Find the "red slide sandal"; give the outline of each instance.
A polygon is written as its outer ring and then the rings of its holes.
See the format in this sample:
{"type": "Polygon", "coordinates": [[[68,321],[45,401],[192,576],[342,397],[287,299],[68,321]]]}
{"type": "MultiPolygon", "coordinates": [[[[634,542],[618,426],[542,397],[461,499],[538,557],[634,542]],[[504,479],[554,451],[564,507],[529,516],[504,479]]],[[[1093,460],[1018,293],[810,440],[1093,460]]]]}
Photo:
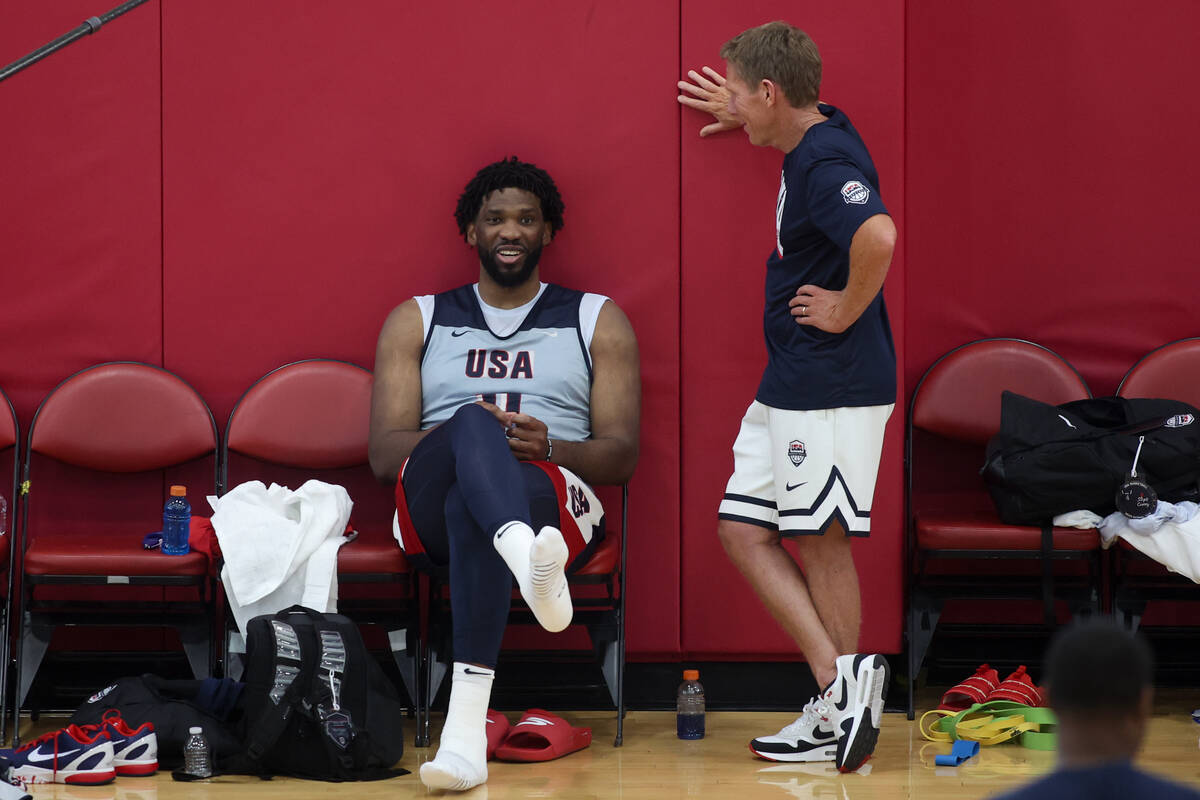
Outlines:
{"type": "Polygon", "coordinates": [[[508,719],[501,712],[489,709],[486,716],[486,759],[491,761],[497,748],[504,740],[511,729],[511,725],[508,719]]]}
{"type": "Polygon", "coordinates": [[[591,741],[591,728],[574,728],[563,718],[540,709],[529,709],[512,729],[507,737],[495,750],[495,757],[502,761],[531,762],[552,760],[587,747],[591,741]]]}

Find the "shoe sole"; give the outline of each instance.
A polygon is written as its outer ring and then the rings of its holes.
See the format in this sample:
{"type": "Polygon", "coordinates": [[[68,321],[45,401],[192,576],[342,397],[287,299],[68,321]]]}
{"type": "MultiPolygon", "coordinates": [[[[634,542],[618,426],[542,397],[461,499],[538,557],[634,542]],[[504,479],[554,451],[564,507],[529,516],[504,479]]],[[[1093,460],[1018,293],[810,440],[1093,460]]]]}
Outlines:
{"type": "Polygon", "coordinates": [[[118,763],[114,764],[115,772],[117,776],[126,777],[140,777],[153,775],[158,771],[159,766],[157,761],[146,763],[137,763],[131,762],[122,764],[118,763]]]}
{"type": "Polygon", "coordinates": [[[27,766],[11,769],[10,778],[28,784],[48,784],[52,783],[76,785],[98,785],[110,783],[115,779],[116,773],[114,769],[95,771],[87,771],[53,770],[27,766]]]}
{"type": "Polygon", "coordinates": [[[878,740],[884,702],[890,678],[890,668],[883,656],[874,655],[860,662],[857,678],[857,688],[852,715],[843,720],[841,724],[843,734],[838,741],[835,763],[840,772],[854,772],[872,755],[878,740]]]}
{"type": "Polygon", "coordinates": [[[835,761],[836,753],[836,745],[832,744],[807,751],[794,753],[777,753],[765,752],[755,749],[753,741],[747,746],[751,752],[758,757],[769,761],[794,763],[803,762],[824,762],[835,761]]]}

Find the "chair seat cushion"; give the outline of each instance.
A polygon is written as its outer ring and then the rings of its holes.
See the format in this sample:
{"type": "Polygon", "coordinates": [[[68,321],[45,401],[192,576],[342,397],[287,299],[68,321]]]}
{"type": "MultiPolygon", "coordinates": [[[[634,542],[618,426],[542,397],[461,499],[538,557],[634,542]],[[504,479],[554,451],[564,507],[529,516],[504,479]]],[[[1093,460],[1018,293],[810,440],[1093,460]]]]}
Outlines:
{"type": "Polygon", "coordinates": [[[597,547],[587,562],[571,575],[576,576],[588,576],[607,575],[615,571],[619,565],[621,536],[617,535],[608,535],[597,547]]]}
{"type": "MultiPolygon", "coordinates": [[[[969,550],[1040,550],[1042,531],[1037,527],[1008,525],[1000,521],[986,493],[963,492],[954,494],[927,495],[914,499],[914,516],[917,548],[925,550],[944,549],[969,550]]],[[[1098,531],[1055,527],[1052,534],[1054,549],[1062,551],[1087,551],[1099,548],[1100,540],[1098,531]]]]}
{"type": "Polygon", "coordinates": [[[360,536],[353,541],[338,549],[338,575],[399,574],[410,573],[411,568],[401,548],[392,536],[372,535],[360,530],[360,536]]]}
{"type": "Polygon", "coordinates": [[[109,576],[186,576],[199,577],[207,574],[209,561],[208,556],[194,550],[182,556],[168,556],[157,550],[147,550],[142,547],[140,534],[118,539],[75,533],[37,536],[30,545],[25,556],[25,570],[29,575],[109,576]]]}

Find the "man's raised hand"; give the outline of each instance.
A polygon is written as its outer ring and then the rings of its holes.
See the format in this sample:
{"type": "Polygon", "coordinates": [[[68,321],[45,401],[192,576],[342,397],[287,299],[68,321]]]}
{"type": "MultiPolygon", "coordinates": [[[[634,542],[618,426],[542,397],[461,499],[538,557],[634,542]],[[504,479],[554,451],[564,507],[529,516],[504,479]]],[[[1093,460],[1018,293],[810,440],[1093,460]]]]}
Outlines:
{"type": "Polygon", "coordinates": [[[725,86],[726,78],[709,66],[703,66],[702,75],[694,70],[688,70],[688,77],[692,82],[682,80],[677,83],[678,88],[687,94],[681,94],[676,98],[680,104],[711,114],[716,121],[705,126],[700,131],[700,135],[704,137],[724,131],[739,128],[742,123],[731,112],[729,108],[730,93],[725,86]]]}
{"type": "Polygon", "coordinates": [[[543,422],[527,414],[506,411],[493,404],[483,401],[476,403],[492,413],[503,427],[512,453],[520,460],[544,460],[550,448],[548,441],[548,428],[543,422]]]}

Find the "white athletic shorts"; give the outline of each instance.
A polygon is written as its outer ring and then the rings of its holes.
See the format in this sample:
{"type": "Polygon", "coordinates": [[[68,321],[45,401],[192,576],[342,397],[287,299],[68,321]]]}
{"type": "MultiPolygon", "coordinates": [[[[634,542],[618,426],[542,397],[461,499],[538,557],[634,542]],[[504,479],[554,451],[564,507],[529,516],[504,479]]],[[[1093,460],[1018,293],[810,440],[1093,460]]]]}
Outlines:
{"type": "Polygon", "coordinates": [[[719,509],[719,518],[779,530],[782,535],[822,534],[834,520],[840,521],[848,536],[868,536],[873,495],[886,423],[895,405],[850,407],[816,410],[789,410],[773,408],[754,400],[748,409],[733,447],[735,465],[719,509]]]}

